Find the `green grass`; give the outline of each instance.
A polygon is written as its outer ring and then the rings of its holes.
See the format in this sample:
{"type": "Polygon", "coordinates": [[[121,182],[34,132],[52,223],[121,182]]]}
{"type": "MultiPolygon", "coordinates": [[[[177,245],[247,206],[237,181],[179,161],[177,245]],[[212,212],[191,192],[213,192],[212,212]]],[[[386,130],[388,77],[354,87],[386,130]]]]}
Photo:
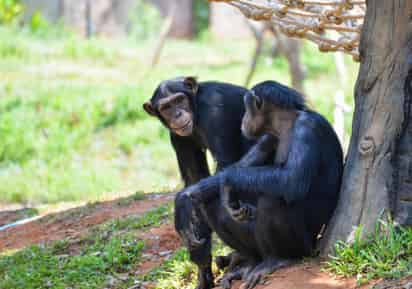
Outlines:
{"type": "MultiPolygon", "coordinates": [[[[28,204],[53,203],[62,201],[95,200],[115,192],[144,191],[156,191],[180,185],[175,157],[169,143],[167,131],[153,118],[147,116],[140,107],[149,98],[160,80],[182,75],[196,75],[201,80],[220,80],[242,85],[248,68],[248,63],[253,50],[253,41],[214,40],[209,37],[194,42],[168,40],[158,66],[152,69],[148,65],[155,41],[151,40],[137,42],[130,39],[112,41],[98,38],[85,40],[60,28],[48,33],[36,33],[11,27],[0,27],[0,134],[2,138],[0,145],[0,192],[2,202],[19,202],[28,204]]],[[[305,43],[302,58],[307,68],[306,92],[314,106],[332,121],[333,101],[337,81],[332,54],[320,54],[314,46],[305,43]]],[[[275,79],[284,83],[290,83],[287,64],[284,59],[272,59],[266,56],[261,59],[251,84],[268,79],[275,79]]],[[[350,104],[357,65],[347,59],[349,78],[344,90],[350,104]]],[[[350,113],[346,121],[350,125],[350,113]]]]}
{"type": "Polygon", "coordinates": [[[64,245],[60,244],[56,246],[57,250],[36,246],[26,249],[11,256],[0,257],[0,288],[9,289],[14,288],[18,289],[23,288],[101,288],[108,282],[110,277],[128,270],[139,260],[141,251],[144,246],[143,242],[135,239],[133,236],[123,236],[121,237],[114,237],[108,241],[100,242],[97,241],[92,245],[82,250],[81,254],[74,256],[70,256],[63,254],[59,254],[60,250],[64,251],[64,245]]]}
{"type": "MultiPolygon", "coordinates": [[[[190,261],[188,252],[186,248],[179,248],[172,256],[163,262],[164,263],[141,278],[144,281],[153,283],[156,289],[194,289],[197,283],[197,267],[190,261]]],[[[213,241],[213,256],[227,255],[231,250],[216,238],[213,241]]],[[[218,272],[218,269],[213,262],[213,270],[217,279],[222,272],[218,272]]]]}
{"type": "Polygon", "coordinates": [[[129,275],[130,271],[138,265],[145,242],[136,238],[136,231],[158,226],[165,221],[171,218],[172,206],[168,204],[154,209],[140,216],[114,220],[93,228],[86,236],[76,242],[64,240],[54,242],[46,246],[34,246],[12,254],[0,256],[0,288],[8,289],[33,288],[105,288],[114,282],[119,285],[126,282],[133,283],[137,276],[129,275]]]}
{"type": "Polygon", "coordinates": [[[336,246],[336,252],[326,264],[326,269],[336,275],[346,277],[350,277],[355,276],[360,284],[378,278],[398,279],[404,276],[408,276],[412,275],[412,228],[403,228],[395,225],[391,222],[385,222],[381,221],[377,227],[376,232],[370,237],[364,240],[360,239],[361,229],[358,229],[354,242],[351,245],[340,241],[336,246]]]}

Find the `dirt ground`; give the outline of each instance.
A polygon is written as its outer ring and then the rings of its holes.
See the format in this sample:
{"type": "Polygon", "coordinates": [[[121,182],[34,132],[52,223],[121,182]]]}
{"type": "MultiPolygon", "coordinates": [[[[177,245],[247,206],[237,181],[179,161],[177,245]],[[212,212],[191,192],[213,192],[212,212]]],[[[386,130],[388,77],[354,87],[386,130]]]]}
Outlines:
{"type": "Polygon", "coordinates": [[[163,260],[173,254],[173,252],[181,246],[180,240],[174,229],[174,226],[171,224],[165,224],[157,228],[153,228],[148,231],[143,233],[139,237],[145,240],[146,246],[143,255],[143,261],[139,266],[137,273],[142,275],[146,274],[156,267],[162,264],[163,260]]]}
{"type": "MultiPolygon", "coordinates": [[[[17,249],[32,245],[66,238],[77,239],[85,234],[92,227],[113,219],[142,214],[156,207],[171,201],[174,196],[169,194],[150,195],[150,196],[143,200],[123,199],[103,202],[72,209],[63,212],[50,214],[28,223],[0,232],[0,252],[9,249],[17,249]]],[[[358,288],[354,279],[337,279],[322,270],[318,260],[282,269],[269,276],[264,285],[260,285],[255,289],[352,289],[359,288],[364,289],[368,288],[379,289],[412,289],[412,278],[401,281],[385,282],[376,285],[372,284],[358,288]]],[[[180,240],[176,233],[172,224],[166,222],[158,227],[136,233],[139,239],[144,239],[146,245],[142,255],[143,260],[132,274],[145,274],[161,264],[167,258],[172,255],[175,250],[181,246],[180,240]]],[[[17,219],[12,212],[0,213],[0,217],[3,216],[3,222],[17,219]]],[[[241,283],[237,281],[232,288],[241,289],[241,283]]],[[[152,288],[153,284],[143,287],[152,288]]]]}
{"type": "MultiPolygon", "coordinates": [[[[269,276],[264,285],[257,286],[256,289],[351,289],[360,288],[365,289],[370,287],[357,287],[355,279],[336,279],[327,273],[321,271],[320,263],[312,262],[310,263],[301,264],[282,269],[269,276]]],[[[241,288],[241,282],[237,282],[232,288],[237,289],[241,288]]]]}
{"type": "MultiPolygon", "coordinates": [[[[264,285],[259,285],[254,289],[412,289],[412,276],[401,280],[395,280],[391,281],[383,280],[377,280],[362,286],[357,286],[354,278],[350,279],[336,279],[327,273],[323,272],[322,271],[319,263],[311,262],[282,269],[269,276],[264,285]]],[[[231,289],[241,289],[241,283],[237,282],[231,289]]]]}

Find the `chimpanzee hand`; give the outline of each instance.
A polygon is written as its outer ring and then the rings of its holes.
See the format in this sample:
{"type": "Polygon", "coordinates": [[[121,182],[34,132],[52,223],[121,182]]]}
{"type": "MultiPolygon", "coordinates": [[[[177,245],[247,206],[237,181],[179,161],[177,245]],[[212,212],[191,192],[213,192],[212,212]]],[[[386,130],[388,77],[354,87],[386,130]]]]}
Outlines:
{"type": "Polygon", "coordinates": [[[233,218],[239,222],[245,222],[253,220],[256,218],[256,207],[250,204],[239,201],[239,209],[232,209],[230,213],[233,218]]]}
{"type": "Polygon", "coordinates": [[[182,238],[183,241],[187,247],[191,248],[195,248],[203,245],[206,240],[200,236],[199,228],[200,220],[198,214],[200,213],[198,209],[194,205],[189,193],[185,190],[177,194],[175,202],[175,220],[177,220],[175,223],[176,230],[182,238]]]}
{"type": "Polygon", "coordinates": [[[246,222],[255,219],[256,215],[256,207],[252,206],[251,204],[245,203],[240,200],[235,200],[232,195],[231,187],[223,182],[221,192],[221,198],[222,204],[232,218],[239,222],[246,222]]]}

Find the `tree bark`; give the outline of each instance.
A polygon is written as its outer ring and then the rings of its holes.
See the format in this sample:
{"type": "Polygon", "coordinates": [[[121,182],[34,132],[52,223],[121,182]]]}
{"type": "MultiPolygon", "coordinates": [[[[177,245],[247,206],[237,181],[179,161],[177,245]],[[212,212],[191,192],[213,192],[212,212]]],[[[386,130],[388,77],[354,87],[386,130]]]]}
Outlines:
{"type": "Polygon", "coordinates": [[[408,0],[375,1],[369,0],[367,4],[367,10],[360,42],[361,65],[355,91],[355,108],[351,140],[344,173],[339,204],[322,244],[323,255],[332,252],[337,240],[352,242],[355,228],[361,225],[363,235],[373,232],[377,221],[386,213],[390,213],[401,222],[405,224],[412,223],[412,135],[410,109],[410,83],[412,72],[412,31],[410,19],[412,12],[412,1],[408,0]]]}
{"type": "Polygon", "coordinates": [[[279,48],[281,52],[286,58],[288,62],[290,74],[291,75],[292,87],[298,91],[304,93],[304,88],[305,70],[300,59],[300,53],[301,41],[297,39],[289,38],[277,31],[275,34],[278,39],[279,43],[279,48]]]}
{"type": "Polygon", "coordinates": [[[175,38],[192,38],[194,33],[194,21],[193,4],[193,0],[150,0],[150,2],[156,6],[159,10],[162,16],[166,17],[169,15],[173,5],[177,5],[177,12],[173,20],[168,36],[175,38]]]}

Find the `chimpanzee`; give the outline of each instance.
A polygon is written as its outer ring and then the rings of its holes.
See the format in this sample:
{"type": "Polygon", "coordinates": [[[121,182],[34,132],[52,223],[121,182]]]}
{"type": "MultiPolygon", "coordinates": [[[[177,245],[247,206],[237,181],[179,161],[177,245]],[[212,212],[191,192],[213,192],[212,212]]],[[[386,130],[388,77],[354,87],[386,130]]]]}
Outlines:
{"type": "MultiPolygon", "coordinates": [[[[206,148],[210,151],[217,164],[217,172],[239,160],[241,156],[247,152],[254,142],[244,137],[241,132],[241,124],[245,109],[243,103],[243,97],[247,90],[241,87],[221,82],[199,82],[193,77],[181,77],[161,82],[155,91],[150,101],[144,103],[143,107],[147,113],[158,118],[169,129],[171,141],[177,157],[180,173],[186,186],[193,184],[210,175],[206,159],[206,148]]],[[[206,241],[200,244],[191,234],[181,234],[182,238],[188,245],[193,260],[199,267],[199,289],[213,287],[213,278],[211,270],[210,239],[211,230],[206,220],[200,215],[196,218],[196,229],[207,235],[206,241]]],[[[184,226],[178,222],[189,220],[190,216],[179,210],[180,194],[175,197],[177,205],[175,209],[176,219],[176,228],[184,226]]],[[[253,158],[243,163],[254,163],[253,158]]],[[[217,198],[214,205],[220,206],[217,198]]]]}
{"type": "MultiPolygon", "coordinates": [[[[210,233],[197,226],[199,216],[192,211],[201,211],[203,217],[220,238],[245,258],[247,262],[225,276],[223,286],[228,288],[232,279],[245,278],[245,288],[252,288],[267,274],[286,264],[291,260],[312,254],[319,233],[322,227],[328,223],[337,203],[343,168],[343,154],[338,138],[329,123],[319,114],[309,109],[300,94],[274,81],[267,81],[257,85],[250,91],[245,94],[244,100],[246,111],[242,124],[242,132],[250,138],[260,138],[257,144],[244,158],[253,156],[253,151],[266,152],[271,150],[261,144],[266,134],[272,135],[278,141],[272,146],[276,153],[269,164],[262,161],[271,154],[264,153],[255,158],[260,160],[249,166],[232,166],[219,173],[185,189],[179,194],[180,199],[175,202],[181,214],[176,217],[193,216],[188,220],[182,221],[177,229],[187,235],[191,234],[195,241],[200,244],[209,238],[210,233]]],[[[205,251],[197,254],[205,256],[205,251]]],[[[199,250],[206,249],[199,245],[199,250]]]]}

